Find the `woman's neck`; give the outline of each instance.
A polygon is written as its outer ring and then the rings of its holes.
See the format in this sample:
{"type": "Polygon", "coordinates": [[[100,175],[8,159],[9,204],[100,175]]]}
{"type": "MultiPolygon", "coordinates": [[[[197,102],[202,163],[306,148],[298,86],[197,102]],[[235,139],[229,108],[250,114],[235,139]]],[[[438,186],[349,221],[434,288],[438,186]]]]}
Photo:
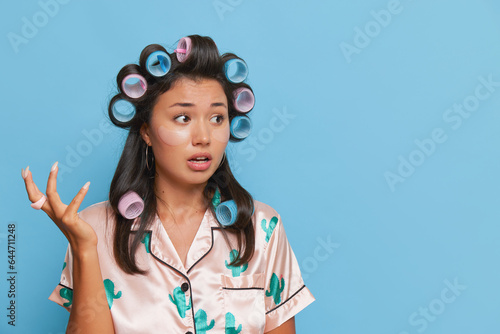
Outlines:
{"type": "Polygon", "coordinates": [[[155,190],[157,198],[157,207],[158,213],[161,218],[168,219],[172,218],[179,221],[187,221],[190,216],[196,215],[205,212],[208,204],[204,197],[203,192],[206,184],[188,185],[174,184],[157,176],[155,182],[155,190]]]}

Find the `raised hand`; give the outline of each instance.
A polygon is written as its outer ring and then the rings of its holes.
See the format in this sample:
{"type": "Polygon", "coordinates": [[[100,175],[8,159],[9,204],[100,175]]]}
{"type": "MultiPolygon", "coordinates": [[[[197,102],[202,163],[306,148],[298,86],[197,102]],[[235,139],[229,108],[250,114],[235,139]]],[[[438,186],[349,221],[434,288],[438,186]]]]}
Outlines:
{"type": "MultiPolygon", "coordinates": [[[[55,223],[69,241],[73,250],[83,250],[90,247],[91,248],[97,246],[97,237],[92,227],[78,216],[77,212],[89,188],[90,182],[87,182],[78,192],[69,205],[65,205],[61,200],[57,192],[57,183],[58,163],[56,162],[52,167],[48,178],[46,195],[47,199],[41,208],[55,223]]],[[[31,202],[35,202],[41,199],[44,195],[38,188],[34,182],[28,166],[22,173],[28,195],[31,202]]]]}

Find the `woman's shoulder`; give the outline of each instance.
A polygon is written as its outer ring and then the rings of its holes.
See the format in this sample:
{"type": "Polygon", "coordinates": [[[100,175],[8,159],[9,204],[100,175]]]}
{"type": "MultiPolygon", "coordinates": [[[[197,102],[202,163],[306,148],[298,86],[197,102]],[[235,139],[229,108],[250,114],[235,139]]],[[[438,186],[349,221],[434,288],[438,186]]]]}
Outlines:
{"type": "Polygon", "coordinates": [[[276,209],[275,209],[270,205],[255,199],[253,200],[254,204],[254,211],[255,209],[254,215],[271,216],[279,216],[279,215],[276,209]]]}
{"type": "Polygon", "coordinates": [[[281,223],[281,217],[277,210],[270,205],[254,199],[254,215],[252,216],[253,220],[254,227],[256,234],[256,247],[261,242],[266,247],[269,242],[277,227],[282,230],[281,223]]]}
{"type": "Polygon", "coordinates": [[[90,225],[95,229],[98,228],[103,227],[105,222],[114,220],[113,211],[108,201],[103,201],[91,205],[82,210],[78,213],[79,217],[90,225]]]}

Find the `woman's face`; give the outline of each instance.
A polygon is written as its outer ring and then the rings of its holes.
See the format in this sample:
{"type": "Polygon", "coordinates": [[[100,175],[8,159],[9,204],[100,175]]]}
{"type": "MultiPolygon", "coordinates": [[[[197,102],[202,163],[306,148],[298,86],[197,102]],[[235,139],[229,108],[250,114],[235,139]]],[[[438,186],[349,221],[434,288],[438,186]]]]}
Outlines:
{"type": "Polygon", "coordinates": [[[144,124],[140,131],[146,143],[152,146],[155,158],[156,171],[159,177],[172,184],[201,184],[207,182],[217,169],[222,160],[230,135],[228,115],[228,102],[222,87],[216,80],[206,79],[195,81],[185,78],[181,78],[166,92],[159,96],[158,100],[152,111],[150,124],[144,124]],[[202,155],[197,161],[193,156],[195,155],[202,155]]]}

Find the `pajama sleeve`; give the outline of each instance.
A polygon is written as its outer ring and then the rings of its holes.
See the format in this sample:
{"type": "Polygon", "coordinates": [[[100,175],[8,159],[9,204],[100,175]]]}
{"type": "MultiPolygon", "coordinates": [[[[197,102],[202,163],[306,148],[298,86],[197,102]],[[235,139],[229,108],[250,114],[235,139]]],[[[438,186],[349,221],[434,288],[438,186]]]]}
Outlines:
{"type": "Polygon", "coordinates": [[[305,285],[301,275],[298,263],[291,247],[287,239],[282,223],[280,215],[278,214],[262,221],[262,228],[267,231],[266,241],[268,242],[266,250],[266,260],[267,262],[265,286],[265,297],[266,319],[265,332],[273,330],[294,316],[308,305],[314,301],[315,299],[309,290],[305,285]]]}
{"type": "Polygon", "coordinates": [[[59,284],[55,288],[49,297],[49,299],[64,307],[70,312],[71,308],[73,297],[73,292],[72,267],[73,261],[70,244],[68,244],[60,280],[59,284]]]}

